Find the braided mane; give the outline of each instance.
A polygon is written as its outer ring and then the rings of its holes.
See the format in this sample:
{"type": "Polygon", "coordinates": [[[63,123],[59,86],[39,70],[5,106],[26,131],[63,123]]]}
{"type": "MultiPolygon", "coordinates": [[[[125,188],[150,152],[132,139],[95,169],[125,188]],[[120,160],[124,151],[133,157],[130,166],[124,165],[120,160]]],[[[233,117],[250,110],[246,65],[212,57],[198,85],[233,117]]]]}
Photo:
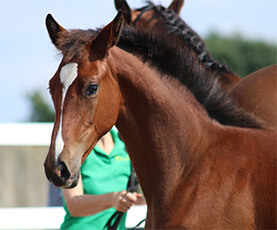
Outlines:
{"type": "Polygon", "coordinates": [[[205,43],[195,31],[184,21],[183,21],[181,17],[172,10],[166,8],[161,5],[156,5],[151,1],[147,1],[147,5],[141,8],[137,8],[136,10],[140,11],[148,7],[151,7],[157,13],[161,16],[165,24],[168,29],[168,34],[176,34],[183,40],[185,45],[191,48],[197,55],[200,62],[204,64],[207,69],[211,69],[213,71],[223,71],[227,73],[232,73],[228,66],[221,64],[214,59],[209,52],[206,47],[205,43]]]}

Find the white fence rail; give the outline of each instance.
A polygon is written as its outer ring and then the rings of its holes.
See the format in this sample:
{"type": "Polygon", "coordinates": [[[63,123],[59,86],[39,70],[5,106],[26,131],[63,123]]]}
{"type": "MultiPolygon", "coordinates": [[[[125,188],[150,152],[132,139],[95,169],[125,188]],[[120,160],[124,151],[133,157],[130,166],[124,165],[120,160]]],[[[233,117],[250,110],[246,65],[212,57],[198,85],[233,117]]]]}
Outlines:
{"type": "MultiPolygon", "coordinates": [[[[59,229],[64,217],[65,212],[62,207],[32,207],[28,208],[0,208],[0,229],[6,230],[11,229],[30,229],[28,230],[35,229],[59,229]]],[[[145,205],[136,205],[129,210],[127,214],[126,227],[129,228],[135,227],[138,223],[146,217],[146,211],[147,209],[145,205]]],[[[139,226],[144,228],[144,222],[139,226]]]]}
{"type": "Polygon", "coordinates": [[[49,146],[51,138],[51,134],[53,126],[53,123],[0,123],[0,145],[15,146],[49,146]]]}

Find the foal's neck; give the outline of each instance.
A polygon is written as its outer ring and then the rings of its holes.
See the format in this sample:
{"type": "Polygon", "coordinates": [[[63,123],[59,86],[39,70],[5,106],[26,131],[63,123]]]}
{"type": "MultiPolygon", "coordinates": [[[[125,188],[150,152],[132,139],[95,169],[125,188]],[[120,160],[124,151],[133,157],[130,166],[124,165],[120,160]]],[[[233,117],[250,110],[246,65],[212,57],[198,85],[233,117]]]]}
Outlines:
{"type": "Polygon", "coordinates": [[[158,72],[154,70],[134,56],[119,49],[115,48],[112,53],[113,59],[116,63],[116,71],[119,85],[124,101],[124,105],[121,109],[116,126],[123,138],[147,200],[155,192],[165,199],[170,195],[170,189],[174,187],[184,171],[187,165],[186,163],[198,157],[198,147],[206,143],[202,137],[209,129],[208,116],[202,107],[195,99],[189,91],[176,80],[172,78],[160,77],[158,72]]]}

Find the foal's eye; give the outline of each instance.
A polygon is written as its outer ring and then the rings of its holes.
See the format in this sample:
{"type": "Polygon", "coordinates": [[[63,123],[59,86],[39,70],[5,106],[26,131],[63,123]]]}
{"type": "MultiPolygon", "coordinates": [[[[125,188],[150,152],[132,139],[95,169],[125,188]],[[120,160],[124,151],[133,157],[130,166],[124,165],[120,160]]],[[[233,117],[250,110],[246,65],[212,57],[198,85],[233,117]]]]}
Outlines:
{"type": "Polygon", "coordinates": [[[98,84],[94,84],[92,83],[90,84],[89,84],[84,93],[86,97],[92,96],[96,94],[98,89],[98,84]]]}

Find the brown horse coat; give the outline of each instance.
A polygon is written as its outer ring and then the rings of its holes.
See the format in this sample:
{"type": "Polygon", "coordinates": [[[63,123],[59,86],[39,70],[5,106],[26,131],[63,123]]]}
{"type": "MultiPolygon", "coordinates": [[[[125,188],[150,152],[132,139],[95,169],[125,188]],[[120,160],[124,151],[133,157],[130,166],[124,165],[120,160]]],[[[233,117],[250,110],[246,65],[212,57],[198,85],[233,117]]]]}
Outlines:
{"type": "MultiPolygon", "coordinates": [[[[71,50],[62,50],[64,56],[59,68],[50,82],[50,90],[56,111],[56,118],[48,155],[45,162],[45,171],[47,176],[54,184],[68,188],[74,186],[78,178],[78,173],[82,158],[85,158],[100,137],[116,124],[126,145],[146,199],[148,207],[146,229],[171,229],[230,228],[235,229],[276,228],[276,132],[263,130],[224,126],[211,119],[203,107],[188,89],[170,76],[164,76],[147,62],[115,46],[119,38],[123,23],[122,13],[120,11],[116,18],[95,37],[84,43],[82,53],[71,50]],[[98,90],[91,91],[90,85],[97,86],[98,90]]],[[[51,16],[47,16],[48,31],[53,42],[59,48],[59,39],[69,32],[61,33],[62,29],[51,16]]],[[[85,41],[77,38],[77,42],[85,41]]]]}
{"type": "Polygon", "coordinates": [[[238,100],[239,103],[243,108],[252,113],[266,122],[266,127],[270,129],[277,129],[277,65],[273,65],[257,71],[251,74],[246,77],[240,82],[230,91],[230,95],[234,98],[238,100]]]}

